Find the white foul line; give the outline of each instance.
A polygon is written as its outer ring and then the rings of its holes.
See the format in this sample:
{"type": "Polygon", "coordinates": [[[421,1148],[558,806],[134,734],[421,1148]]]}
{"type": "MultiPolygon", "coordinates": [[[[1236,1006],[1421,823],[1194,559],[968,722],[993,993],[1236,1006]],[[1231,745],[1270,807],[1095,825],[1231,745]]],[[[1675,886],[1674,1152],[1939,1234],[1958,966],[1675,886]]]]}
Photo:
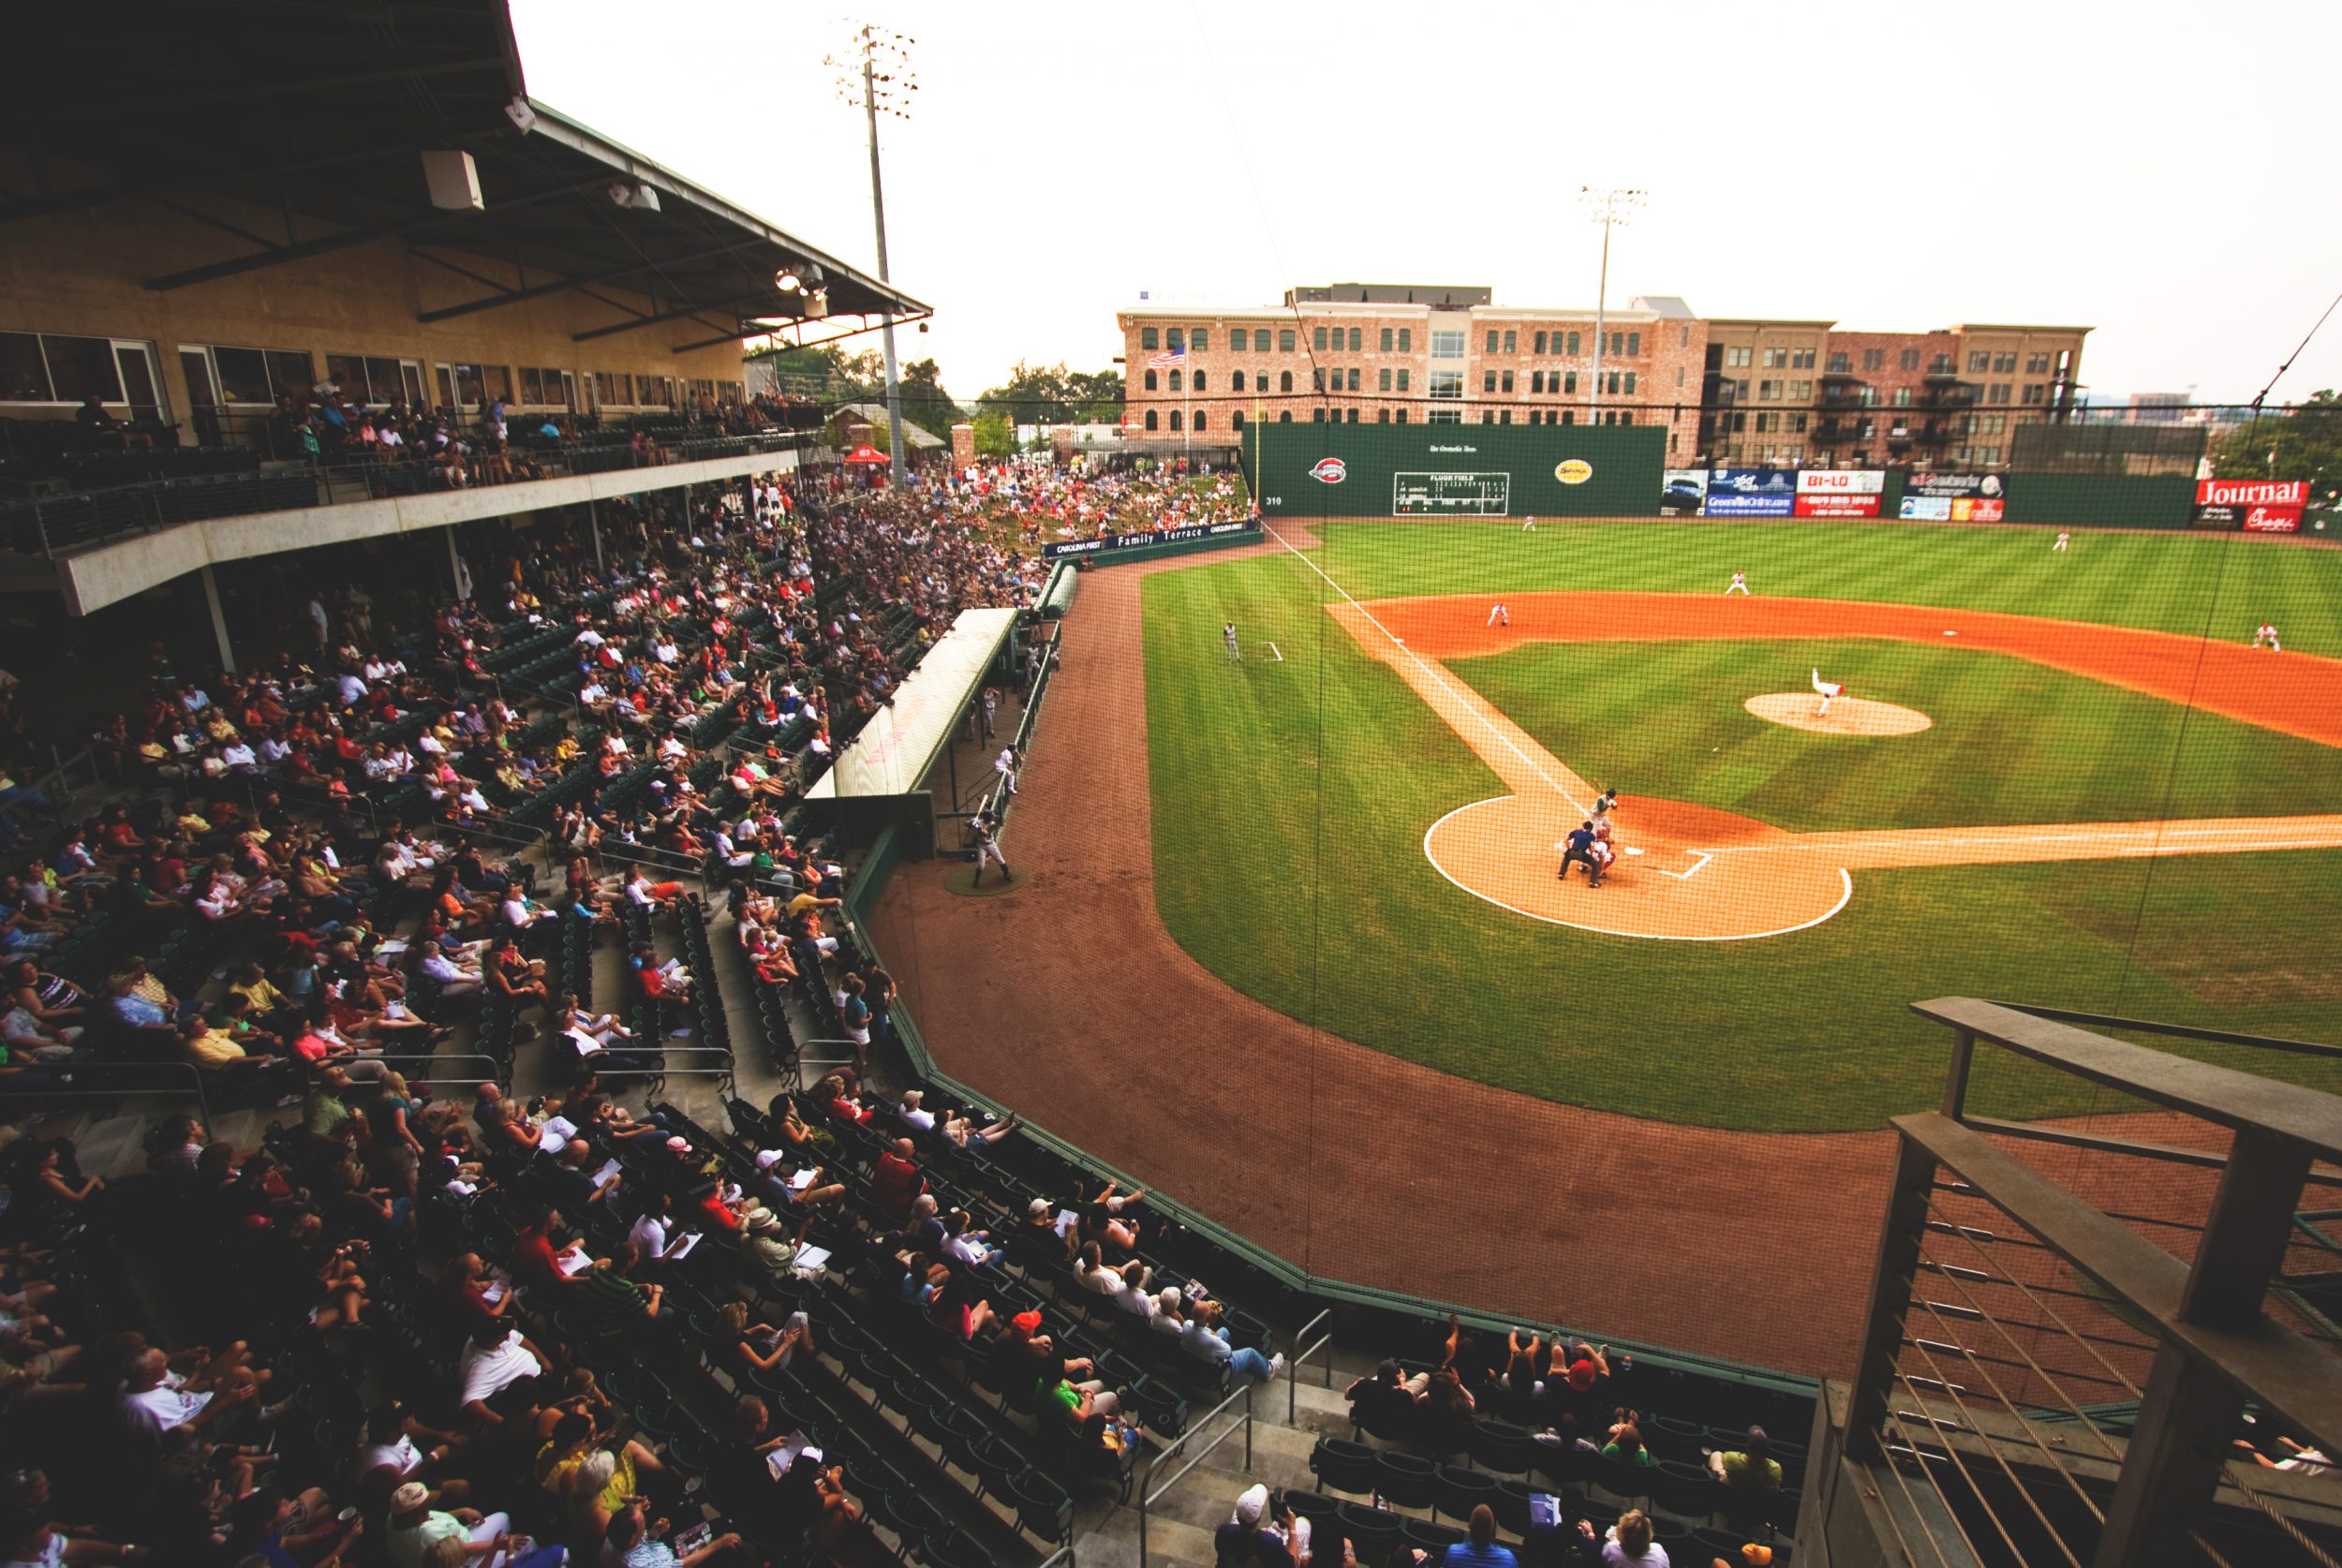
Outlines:
{"type": "Polygon", "coordinates": [[[1267,643],[1278,662],[1283,662],[1282,655],[1273,642],[1267,643]]]}
{"type": "Polygon", "coordinates": [[[1470,713],[1533,772],[1573,806],[1581,813],[1589,809],[1571,795],[1512,740],[1456,691],[1451,685],[1370,613],[1359,601],[1298,549],[1264,523],[1264,529],[1353,606],[1358,614],[1403,652],[1431,680],[1470,713]]]}
{"type": "Polygon", "coordinates": [[[1697,861],[1687,869],[1680,872],[1661,870],[1660,874],[1666,875],[1678,880],[1687,880],[1693,876],[1713,858],[1713,851],[1687,851],[1697,855],[1697,861]]]}

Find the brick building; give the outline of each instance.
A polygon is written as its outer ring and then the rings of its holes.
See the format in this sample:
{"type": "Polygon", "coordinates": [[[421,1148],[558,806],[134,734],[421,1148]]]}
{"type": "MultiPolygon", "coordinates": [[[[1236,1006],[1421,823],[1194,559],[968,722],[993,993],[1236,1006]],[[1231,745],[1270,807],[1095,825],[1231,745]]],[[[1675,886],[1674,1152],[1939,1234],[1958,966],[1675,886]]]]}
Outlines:
{"type": "Polygon", "coordinates": [[[1292,288],[1282,306],[1231,309],[1146,303],[1121,310],[1127,434],[1137,449],[1236,445],[1250,422],[1645,423],[1667,426],[1670,460],[1685,464],[1995,466],[2006,461],[2013,422],[2071,413],[2085,328],[1974,324],[1915,333],[1840,333],[1831,320],[1699,318],[1679,298],[1645,295],[1599,317],[1593,310],[1498,306],[1487,287],[1343,284],[1292,288]]]}

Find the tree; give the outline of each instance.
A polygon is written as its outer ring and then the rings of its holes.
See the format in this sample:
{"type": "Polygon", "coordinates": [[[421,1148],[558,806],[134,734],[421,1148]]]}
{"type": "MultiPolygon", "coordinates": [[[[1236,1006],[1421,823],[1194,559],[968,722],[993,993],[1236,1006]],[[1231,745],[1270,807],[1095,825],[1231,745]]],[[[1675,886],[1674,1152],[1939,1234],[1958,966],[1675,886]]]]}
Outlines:
{"type": "Polygon", "coordinates": [[[980,407],[1001,408],[1015,423],[1111,422],[1119,421],[1122,400],[1122,377],[1115,371],[1071,373],[1064,363],[1035,367],[1019,361],[1003,384],[988,391],[978,400],[980,407]]]}
{"type": "Polygon", "coordinates": [[[2332,390],[2322,390],[2294,408],[2251,416],[2218,438],[2213,449],[2214,474],[2216,478],[2294,480],[2309,481],[2312,506],[2331,506],[2335,489],[2342,488],[2342,399],[2332,390]]]}
{"type": "Polygon", "coordinates": [[[899,375],[900,401],[904,418],[940,438],[948,440],[950,428],[962,417],[962,409],[941,384],[939,368],[932,357],[902,365],[899,375]]]}
{"type": "Polygon", "coordinates": [[[981,457],[1006,458],[1015,454],[1015,424],[1007,414],[999,410],[987,409],[978,413],[973,420],[973,441],[976,453],[981,457]]]}

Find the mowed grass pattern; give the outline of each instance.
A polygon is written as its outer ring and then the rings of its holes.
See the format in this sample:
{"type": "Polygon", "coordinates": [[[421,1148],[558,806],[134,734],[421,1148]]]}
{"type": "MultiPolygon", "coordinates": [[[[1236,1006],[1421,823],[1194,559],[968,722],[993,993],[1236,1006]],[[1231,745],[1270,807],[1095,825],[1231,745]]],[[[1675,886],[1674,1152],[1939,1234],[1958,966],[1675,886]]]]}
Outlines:
{"type": "MultiPolygon", "coordinates": [[[[1191,568],[1150,577],[1144,589],[1156,903],[1180,945],[1236,987],[1301,1020],[1407,1060],[1560,1101],[1672,1121],[1748,1129],[1856,1130],[1932,1102],[1940,1090],[1945,1035],[1905,1012],[1910,999],[1965,993],[2306,1038],[2342,1039],[2342,996],[2329,939],[2342,915],[2342,855],[2326,851],[1861,873],[1848,910],[1811,931],[1748,943],[1669,943],[1603,937],[1514,917],[1460,891],[1429,867],[1420,840],[1432,821],[1503,786],[1392,673],[1358,651],[1323,611],[1335,590],[1289,555],[1191,568]],[[1238,624],[1246,658],[1230,666],[1218,640],[1224,620],[1238,624]]],[[[1861,742],[1805,735],[1754,720],[1738,703],[1757,689],[1796,689],[1810,660],[1801,644],[1774,645],[1788,680],[1733,673],[1750,643],[1673,644],[1624,660],[1616,649],[1546,647],[1466,663],[1461,673],[1561,756],[1599,775],[1610,760],[1579,746],[1581,726],[1605,731],[1622,789],[1717,803],[1797,829],[2155,816],[2231,815],[2337,808],[2342,753],[2003,658],[1863,642],[1826,643],[1835,660],[1861,660],[1858,690],[1929,710],[1946,733],[1861,742]]],[[[1881,525],[1324,525],[1317,565],[1358,598],[1558,587],[1717,592],[1737,567],[1763,592],[1994,609],[2183,631],[2278,621],[2290,645],[2342,652],[2342,556],[2254,540],[2081,533],[2070,555],[2050,555],[2047,534],[1881,525]]],[[[1988,1058],[1975,1084],[1979,1109],[2021,1116],[2114,1108],[2071,1081],[1988,1058]]],[[[2314,1060],[2201,1047],[2201,1055],[2342,1090],[2342,1073],[2314,1060]]]]}

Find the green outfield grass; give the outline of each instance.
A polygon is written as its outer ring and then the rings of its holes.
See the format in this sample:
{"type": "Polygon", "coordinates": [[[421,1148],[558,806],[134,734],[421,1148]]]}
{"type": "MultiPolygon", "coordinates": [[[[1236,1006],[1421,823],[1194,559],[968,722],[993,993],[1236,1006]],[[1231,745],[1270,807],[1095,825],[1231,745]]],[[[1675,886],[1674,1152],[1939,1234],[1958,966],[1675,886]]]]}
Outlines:
{"type": "MultiPolygon", "coordinates": [[[[2342,979],[2332,938],[2342,925],[2342,851],[1859,873],[1850,908],[1814,930],[1749,943],[1669,943],[1602,937],[1512,916],[1460,891],[1428,866],[1420,840],[1432,821],[1503,786],[1393,673],[1357,650],[1322,610],[1334,591],[1291,555],[1165,571],[1143,586],[1157,905],[1177,940],[1231,984],[1296,1017],[1408,1060],[1549,1098],[1667,1120],[1737,1128],[1850,1129],[1933,1102],[1940,1088],[1945,1034],[1903,1011],[1910,999],[1964,993],[2233,1028],[2342,1041],[2342,979]],[[1217,629],[1235,620],[1246,660],[1228,665],[1217,629]]],[[[2342,753],[2001,657],[1861,641],[1826,644],[1679,643],[1623,660],[1601,647],[1541,646],[1458,664],[1459,671],[1564,759],[1628,791],[1711,802],[1795,829],[2342,810],[2342,753]],[[1929,711],[1938,728],[1902,739],[1842,740],[1762,724],[1739,707],[1756,690],[1796,690],[1812,662],[1869,693],[1929,711]]],[[[1357,597],[1564,587],[1716,592],[1738,568],[1763,592],[1980,608],[2187,631],[2279,622],[2290,646],[2342,653],[2342,555],[2251,540],[2085,533],[2061,556],[2037,533],[1893,525],[1330,525],[1317,563],[1357,597]]],[[[1989,1058],[1975,1086],[1979,1108],[2015,1116],[2113,1108],[2068,1081],[1989,1058]]],[[[2342,1073],[2311,1059],[2203,1048],[2218,1059],[2342,1090],[2342,1073]]]]}

